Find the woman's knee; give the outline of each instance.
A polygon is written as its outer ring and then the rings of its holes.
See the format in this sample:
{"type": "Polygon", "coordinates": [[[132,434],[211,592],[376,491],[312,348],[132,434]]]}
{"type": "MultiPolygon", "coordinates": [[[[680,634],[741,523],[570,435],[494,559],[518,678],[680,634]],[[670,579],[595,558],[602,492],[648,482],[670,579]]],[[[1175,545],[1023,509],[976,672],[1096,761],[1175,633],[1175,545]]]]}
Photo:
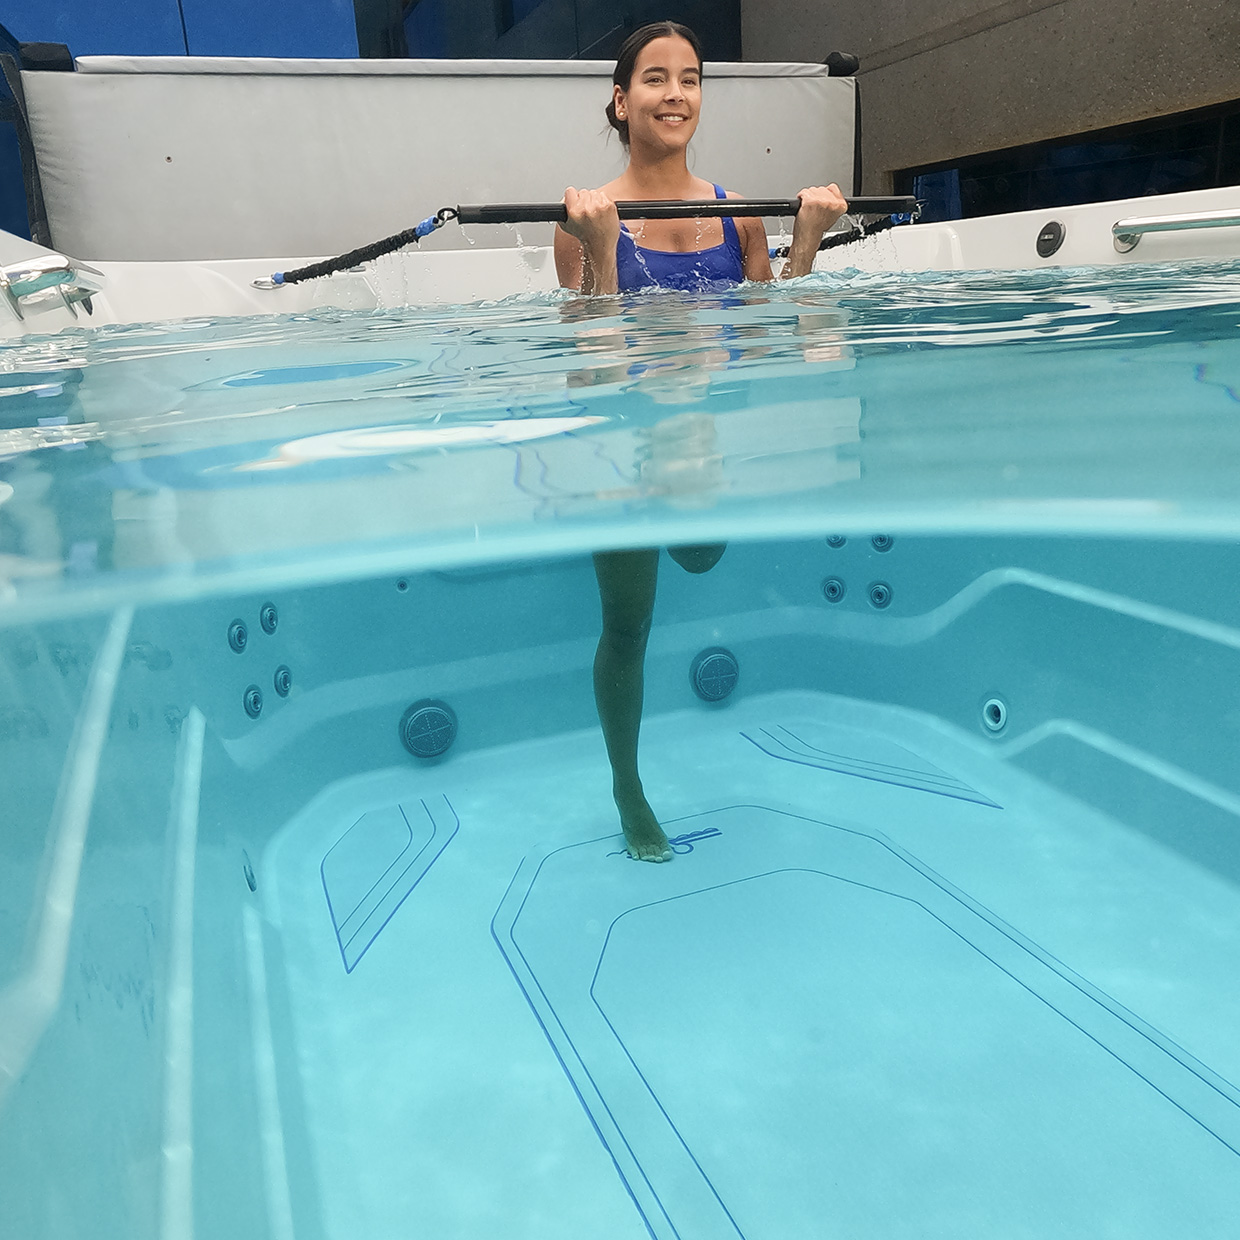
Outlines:
{"type": "Polygon", "coordinates": [[[612,653],[619,657],[638,658],[643,657],[651,629],[651,616],[605,616],[602,629],[601,640],[612,653]]]}
{"type": "Polygon", "coordinates": [[[726,549],[726,544],[708,544],[673,547],[668,548],[670,556],[683,568],[690,573],[699,574],[709,571],[719,560],[726,549]]]}

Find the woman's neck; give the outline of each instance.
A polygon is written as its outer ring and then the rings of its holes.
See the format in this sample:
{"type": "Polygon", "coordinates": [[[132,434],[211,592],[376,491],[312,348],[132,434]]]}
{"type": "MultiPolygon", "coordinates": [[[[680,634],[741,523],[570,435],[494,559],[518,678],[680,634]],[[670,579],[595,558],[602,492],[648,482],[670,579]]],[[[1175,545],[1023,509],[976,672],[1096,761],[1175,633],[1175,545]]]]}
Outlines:
{"type": "Polygon", "coordinates": [[[624,196],[637,200],[667,200],[693,197],[697,180],[688,170],[684,150],[656,154],[635,148],[631,152],[628,166],[619,183],[624,187],[624,196]]]}

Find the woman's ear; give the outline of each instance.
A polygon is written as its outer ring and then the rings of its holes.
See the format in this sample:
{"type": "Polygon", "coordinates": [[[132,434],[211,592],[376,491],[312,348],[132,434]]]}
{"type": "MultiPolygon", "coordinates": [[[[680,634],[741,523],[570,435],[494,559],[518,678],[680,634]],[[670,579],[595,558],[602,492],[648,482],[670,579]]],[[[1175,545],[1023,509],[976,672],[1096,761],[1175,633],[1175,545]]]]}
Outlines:
{"type": "Polygon", "coordinates": [[[626,119],[627,110],[626,103],[626,93],[618,84],[613,84],[613,110],[617,118],[621,120],[626,119]]]}

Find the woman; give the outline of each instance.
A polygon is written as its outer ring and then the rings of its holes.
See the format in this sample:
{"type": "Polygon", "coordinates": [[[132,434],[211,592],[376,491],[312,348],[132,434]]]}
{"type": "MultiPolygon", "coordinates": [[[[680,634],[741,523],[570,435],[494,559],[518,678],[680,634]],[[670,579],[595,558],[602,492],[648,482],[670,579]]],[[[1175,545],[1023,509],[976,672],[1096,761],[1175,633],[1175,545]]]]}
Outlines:
{"type": "MultiPolygon", "coordinates": [[[[625,172],[598,190],[565,190],[568,220],[555,236],[555,255],[560,285],[587,293],[604,294],[655,286],[692,290],[773,278],[764,226],[759,218],[638,221],[630,228],[620,224],[615,201],[738,197],[689,173],[686,153],[700,116],[702,66],[700,44],[690,29],[664,21],[638,29],[621,48],[613,75],[613,98],[605,113],[630,154],[625,172]]],[[[637,753],[642,705],[644,655],[653,612],[657,574],[658,550],[599,553],[594,558],[602,606],[603,629],[594,663],[594,692],[613,776],[613,792],[629,852],[637,860],[662,861],[673,857],[668,840],[646,799],[638,772],[637,753]]],[[[846,212],[846,203],[836,185],[803,189],[783,278],[808,274],[823,234],[846,212]]],[[[689,572],[706,572],[719,560],[723,546],[673,547],[668,553],[689,572]]]]}

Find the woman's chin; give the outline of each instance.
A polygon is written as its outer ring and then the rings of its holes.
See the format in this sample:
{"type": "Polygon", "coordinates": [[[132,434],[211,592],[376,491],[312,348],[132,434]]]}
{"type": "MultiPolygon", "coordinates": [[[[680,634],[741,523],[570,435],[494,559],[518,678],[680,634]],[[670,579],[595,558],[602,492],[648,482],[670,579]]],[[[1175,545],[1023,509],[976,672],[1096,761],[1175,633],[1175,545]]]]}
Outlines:
{"type": "Polygon", "coordinates": [[[687,147],[692,136],[691,132],[667,132],[651,135],[644,145],[652,152],[664,156],[686,151],[687,147]]]}

